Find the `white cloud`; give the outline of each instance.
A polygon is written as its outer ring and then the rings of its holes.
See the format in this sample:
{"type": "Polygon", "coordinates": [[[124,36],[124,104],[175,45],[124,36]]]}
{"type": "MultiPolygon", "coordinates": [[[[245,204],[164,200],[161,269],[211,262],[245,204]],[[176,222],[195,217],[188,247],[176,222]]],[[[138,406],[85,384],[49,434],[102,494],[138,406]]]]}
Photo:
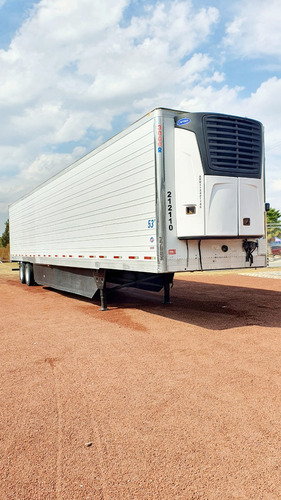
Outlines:
{"type": "MultiPolygon", "coordinates": [[[[208,41],[220,20],[219,11],[213,7],[198,8],[197,3],[190,0],[167,0],[140,2],[143,12],[137,17],[124,17],[127,8],[134,6],[131,0],[41,0],[34,8],[12,40],[8,50],[0,50],[0,99],[1,123],[0,168],[1,202],[3,207],[82,155],[97,143],[107,138],[116,118],[121,115],[130,122],[158,106],[197,111],[205,110],[252,116],[265,122],[269,146],[281,141],[279,96],[281,89],[280,81],[276,76],[267,80],[249,97],[242,97],[242,85],[231,86],[221,68],[208,51],[208,41]],[[61,153],[61,144],[67,150],[67,142],[74,142],[66,153],[61,153]],[[83,149],[76,148],[82,143],[83,149]]],[[[266,3],[256,0],[253,10],[253,0],[236,0],[237,18],[227,27],[226,50],[236,48],[238,55],[251,56],[266,53],[280,54],[280,48],[274,40],[277,36],[278,1],[270,0],[266,3]],[[258,33],[262,30],[267,44],[265,49],[259,41],[258,33]],[[270,34],[260,27],[264,19],[270,34]]],[[[272,157],[272,183],[278,186],[277,167],[278,149],[272,157]]],[[[215,54],[222,61],[219,42],[215,54]]]]}
{"type": "Polygon", "coordinates": [[[190,1],[175,1],[158,4],[140,18],[134,18],[127,27],[121,28],[119,23],[129,0],[122,0],[117,3],[113,0],[86,0],[82,3],[77,0],[42,0],[34,9],[32,15],[24,24],[12,42],[8,51],[0,51],[0,101],[3,108],[13,109],[26,108],[47,104],[51,107],[83,110],[91,105],[104,109],[105,103],[116,108],[117,112],[132,98],[140,92],[151,92],[167,83],[167,79],[173,82],[173,72],[180,67],[182,58],[187,58],[196,47],[209,35],[211,28],[218,18],[218,11],[213,8],[193,12],[190,1]]]}
{"type": "Polygon", "coordinates": [[[166,0],[144,5],[142,15],[130,19],[122,24],[124,11],[129,5],[131,0],[82,0],[42,0],[33,7],[30,15],[13,38],[8,50],[0,50],[0,100],[2,127],[2,146],[0,150],[1,167],[7,174],[1,185],[7,187],[2,195],[7,201],[11,201],[8,170],[14,173],[12,183],[16,196],[23,194],[50,174],[77,158],[77,149],[67,155],[58,153],[60,144],[70,141],[87,143],[87,132],[96,130],[101,139],[101,132],[108,133],[116,116],[134,111],[139,115],[151,110],[146,106],[178,105],[186,90],[202,77],[218,78],[212,68],[212,61],[207,55],[194,52],[209,36],[219,17],[218,9],[212,8],[196,9],[190,0],[166,0]]]}
{"type": "Polygon", "coordinates": [[[280,193],[281,189],[281,178],[277,180],[276,179],[273,183],[273,186],[272,187],[274,191],[279,191],[280,193]]]}
{"type": "Polygon", "coordinates": [[[226,32],[225,42],[227,46],[232,48],[237,57],[243,56],[248,57],[271,56],[277,56],[279,60],[281,55],[280,50],[280,35],[281,15],[280,0],[269,0],[265,2],[264,0],[239,0],[234,7],[237,15],[233,21],[228,26],[226,32]]]}
{"type": "Polygon", "coordinates": [[[36,136],[39,145],[72,140],[79,140],[89,127],[108,130],[113,117],[128,110],[130,103],[139,95],[155,94],[175,85],[175,75],[183,76],[186,71],[191,82],[207,67],[210,59],[200,54],[200,64],[194,64],[194,55],[181,71],[181,58],[188,58],[193,50],[209,35],[211,28],[218,18],[218,11],[212,8],[193,11],[191,1],[173,1],[160,3],[144,12],[142,17],[132,19],[128,26],[123,28],[119,26],[124,11],[130,0],[102,0],[83,0],[42,0],[34,8],[29,19],[25,21],[7,51],[0,50],[0,103],[5,124],[5,139],[14,143],[14,134],[17,129],[19,139],[33,144],[36,136]]]}

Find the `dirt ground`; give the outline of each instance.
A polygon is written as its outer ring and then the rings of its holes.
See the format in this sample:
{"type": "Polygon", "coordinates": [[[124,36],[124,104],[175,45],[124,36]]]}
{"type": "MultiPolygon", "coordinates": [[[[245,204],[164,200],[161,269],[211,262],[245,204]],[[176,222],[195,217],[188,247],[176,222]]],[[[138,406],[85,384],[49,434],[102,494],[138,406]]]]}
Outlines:
{"type": "Polygon", "coordinates": [[[1,347],[0,382],[0,500],[35,500],[226,500],[235,499],[272,500],[281,498],[281,430],[281,278],[281,269],[263,273],[252,270],[248,275],[237,273],[212,273],[177,275],[171,295],[173,303],[164,307],[161,294],[124,290],[118,292],[110,299],[110,311],[100,312],[99,303],[39,287],[29,287],[20,284],[17,272],[10,271],[15,264],[0,264],[0,325],[1,347]]]}

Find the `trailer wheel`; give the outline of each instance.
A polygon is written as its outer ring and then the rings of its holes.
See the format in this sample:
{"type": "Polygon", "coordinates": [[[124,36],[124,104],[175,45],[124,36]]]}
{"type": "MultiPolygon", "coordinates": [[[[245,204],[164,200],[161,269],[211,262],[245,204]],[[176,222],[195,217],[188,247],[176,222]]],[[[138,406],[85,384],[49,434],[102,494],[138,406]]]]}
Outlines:
{"type": "Polygon", "coordinates": [[[21,283],[24,284],[25,284],[25,264],[26,263],[23,262],[19,263],[19,278],[21,283]]]}
{"type": "Polygon", "coordinates": [[[33,268],[32,264],[28,263],[26,263],[25,266],[25,281],[28,286],[32,286],[34,285],[34,281],[33,268]]]}

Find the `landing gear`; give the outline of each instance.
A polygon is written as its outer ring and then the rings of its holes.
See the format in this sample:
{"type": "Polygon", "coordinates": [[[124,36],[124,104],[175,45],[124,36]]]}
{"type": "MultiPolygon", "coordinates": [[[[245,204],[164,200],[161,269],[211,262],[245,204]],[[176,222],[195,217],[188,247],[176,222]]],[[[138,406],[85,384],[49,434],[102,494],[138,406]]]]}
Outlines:
{"type": "Polygon", "coordinates": [[[100,293],[101,307],[101,311],[106,311],[108,309],[107,306],[107,294],[106,287],[102,288],[104,289],[100,289],[100,293]]]}
{"type": "Polygon", "coordinates": [[[106,311],[107,309],[107,301],[106,280],[106,270],[104,269],[100,269],[98,270],[94,270],[93,274],[95,279],[96,285],[100,293],[101,307],[101,311],[106,311]]]}
{"type": "Polygon", "coordinates": [[[165,274],[164,277],[164,304],[170,304],[170,287],[171,279],[169,275],[167,274],[165,274]]]}
{"type": "Polygon", "coordinates": [[[164,304],[170,304],[170,287],[173,283],[173,273],[159,274],[135,272],[131,271],[119,271],[100,269],[93,272],[96,286],[100,293],[101,309],[103,311],[107,310],[107,294],[114,291],[124,288],[134,288],[158,292],[164,288],[164,304]],[[106,287],[106,282],[118,285],[108,290],[106,287]]]}

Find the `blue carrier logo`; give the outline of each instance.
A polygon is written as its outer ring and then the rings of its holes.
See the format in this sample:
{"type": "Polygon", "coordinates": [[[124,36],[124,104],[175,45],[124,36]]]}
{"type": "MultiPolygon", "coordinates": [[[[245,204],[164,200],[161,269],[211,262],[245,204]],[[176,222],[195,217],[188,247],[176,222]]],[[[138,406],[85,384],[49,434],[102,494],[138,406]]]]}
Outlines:
{"type": "Polygon", "coordinates": [[[185,125],[191,121],[189,118],[183,118],[177,121],[177,125],[180,126],[185,125]]]}

